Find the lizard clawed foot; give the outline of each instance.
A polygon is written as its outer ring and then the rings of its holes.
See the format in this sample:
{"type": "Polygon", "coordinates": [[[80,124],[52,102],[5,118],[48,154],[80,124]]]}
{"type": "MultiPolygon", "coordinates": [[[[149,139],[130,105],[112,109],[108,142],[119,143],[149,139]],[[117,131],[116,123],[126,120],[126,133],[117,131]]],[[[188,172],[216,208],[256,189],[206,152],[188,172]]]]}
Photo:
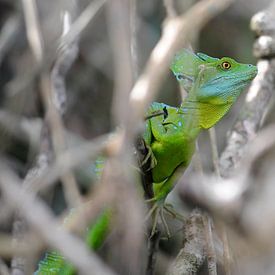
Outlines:
{"type": "Polygon", "coordinates": [[[167,213],[171,215],[174,218],[184,223],[185,221],[185,220],[184,216],[180,214],[174,209],[173,205],[169,204],[164,204],[164,206],[163,206],[167,213]]]}
{"type": "Polygon", "coordinates": [[[170,231],[168,225],[164,216],[164,207],[158,203],[156,203],[158,202],[154,203],[152,207],[147,214],[145,218],[146,222],[151,216],[152,218],[152,228],[151,233],[149,238],[152,238],[153,236],[156,232],[158,220],[160,218],[163,225],[165,229],[168,240],[171,236],[170,231]]]}
{"type": "Polygon", "coordinates": [[[148,151],[147,155],[145,157],[141,163],[141,167],[145,166],[147,163],[149,159],[150,162],[148,169],[147,167],[147,171],[148,171],[152,169],[157,165],[157,161],[150,146],[146,146],[146,147],[148,151]]]}
{"type": "Polygon", "coordinates": [[[157,231],[157,226],[159,219],[160,219],[165,231],[167,238],[170,239],[171,235],[166,219],[164,215],[164,211],[165,211],[171,216],[176,219],[180,220],[181,222],[185,222],[185,220],[183,216],[176,212],[171,204],[163,204],[159,202],[154,198],[150,199],[145,202],[151,202],[155,201],[155,202],[152,207],[148,212],[145,218],[145,222],[146,221],[151,217],[152,217],[152,229],[150,234],[150,238],[154,237],[153,236],[157,231]]]}

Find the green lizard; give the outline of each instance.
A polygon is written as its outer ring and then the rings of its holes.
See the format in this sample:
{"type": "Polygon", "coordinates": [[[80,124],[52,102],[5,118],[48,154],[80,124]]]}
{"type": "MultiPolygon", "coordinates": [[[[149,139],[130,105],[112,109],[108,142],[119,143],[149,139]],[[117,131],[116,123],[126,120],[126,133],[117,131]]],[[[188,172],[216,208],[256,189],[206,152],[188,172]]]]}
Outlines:
{"type": "MultiPolygon", "coordinates": [[[[171,65],[171,69],[179,82],[187,91],[188,95],[179,108],[172,107],[165,104],[156,102],[152,104],[147,113],[147,118],[145,130],[143,136],[146,146],[150,150],[146,160],[150,159],[150,166],[153,182],[153,199],[156,203],[152,209],[155,214],[160,212],[156,210],[163,208],[165,199],[172,189],[179,175],[183,172],[190,162],[194,151],[196,139],[202,129],[208,129],[214,125],[226,114],[241,92],[252,80],[257,75],[257,68],[249,64],[241,64],[230,58],[226,57],[220,59],[211,57],[201,53],[195,54],[187,50],[183,50],[176,55],[171,65]]],[[[40,263],[39,269],[35,274],[44,275],[67,275],[74,274],[74,268],[69,264],[58,254],[49,253],[45,259],[40,263]]],[[[107,230],[109,215],[103,214],[99,219],[97,223],[88,230],[87,236],[87,240],[94,240],[89,242],[90,247],[94,249],[98,248],[103,240],[107,230]]]]}
{"type": "Polygon", "coordinates": [[[146,121],[146,129],[144,135],[145,142],[148,147],[151,154],[151,162],[152,174],[154,185],[154,201],[163,202],[173,187],[178,174],[183,172],[190,162],[195,148],[195,142],[202,129],[208,129],[215,125],[229,110],[232,105],[246,86],[250,83],[257,73],[257,67],[250,64],[241,64],[232,59],[227,57],[220,58],[214,58],[202,53],[195,54],[187,50],[184,50],[176,55],[171,65],[171,69],[178,80],[188,93],[186,97],[179,108],[172,107],[162,103],[153,103],[149,109],[147,115],[152,117],[146,121]],[[153,116],[154,113],[160,112],[160,110],[164,110],[165,116],[153,116]]]}

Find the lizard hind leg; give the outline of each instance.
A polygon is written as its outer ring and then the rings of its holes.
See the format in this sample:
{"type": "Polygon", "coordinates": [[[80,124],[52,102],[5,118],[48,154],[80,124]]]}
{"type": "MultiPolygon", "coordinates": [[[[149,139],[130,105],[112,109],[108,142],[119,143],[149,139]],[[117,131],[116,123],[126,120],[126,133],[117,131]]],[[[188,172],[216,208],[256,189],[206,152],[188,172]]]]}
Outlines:
{"type": "Polygon", "coordinates": [[[155,234],[159,218],[169,239],[171,236],[169,228],[165,218],[164,211],[174,218],[180,220],[178,221],[184,222],[185,220],[183,216],[173,209],[175,208],[169,204],[165,203],[166,198],[173,188],[176,181],[179,177],[185,170],[185,166],[182,165],[177,168],[169,178],[161,183],[157,183],[153,184],[154,197],[146,201],[150,203],[151,207],[146,216],[146,221],[152,216],[152,222],[153,226],[152,228],[151,237],[155,234]]]}

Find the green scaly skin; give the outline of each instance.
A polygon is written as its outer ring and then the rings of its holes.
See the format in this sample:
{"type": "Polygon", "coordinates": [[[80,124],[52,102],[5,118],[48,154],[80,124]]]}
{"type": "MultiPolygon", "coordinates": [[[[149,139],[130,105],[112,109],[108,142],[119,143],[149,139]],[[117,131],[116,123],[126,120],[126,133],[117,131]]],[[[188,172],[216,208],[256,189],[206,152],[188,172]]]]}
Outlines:
{"type": "MultiPolygon", "coordinates": [[[[220,58],[213,58],[201,53],[196,54],[184,49],[176,55],[171,65],[171,69],[179,82],[189,94],[182,103],[181,106],[177,108],[161,103],[154,102],[150,107],[147,113],[148,119],[143,137],[148,148],[151,153],[152,165],[152,173],[154,184],[154,200],[160,205],[164,204],[166,198],[173,188],[176,181],[179,176],[189,164],[195,149],[195,142],[201,130],[210,128],[216,124],[229,110],[232,105],[246,86],[250,83],[257,73],[257,68],[252,65],[239,63],[232,59],[227,57],[220,58]],[[151,116],[160,113],[165,113],[168,115],[161,115],[151,116]]],[[[71,275],[76,273],[74,269],[59,253],[53,252],[47,254],[44,260],[39,263],[39,270],[34,274],[45,275],[71,275]]],[[[101,246],[109,230],[110,211],[105,211],[90,228],[87,233],[86,242],[92,249],[96,250],[101,246]]]]}
{"type": "Polygon", "coordinates": [[[214,58],[201,53],[195,54],[187,50],[183,50],[176,55],[171,65],[171,69],[178,80],[188,93],[187,97],[178,108],[173,107],[160,103],[153,103],[147,113],[148,117],[152,117],[146,121],[146,130],[144,134],[144,139],[147,147],[151,149],[153,161],[152,173],[154,185],[154,200],[161,205],[174,186],[177,178],[186,168],[189,164],[195,149],[195,142],[201,130],[210,128],[216,124],[229,110],[240,94],[257,74],[257,67],[250,64],[241,64],[228,57],[218,58],[214,58]],[[152,116],[155,113],[159,113],[165,108],[166,115],[152,116]]]}

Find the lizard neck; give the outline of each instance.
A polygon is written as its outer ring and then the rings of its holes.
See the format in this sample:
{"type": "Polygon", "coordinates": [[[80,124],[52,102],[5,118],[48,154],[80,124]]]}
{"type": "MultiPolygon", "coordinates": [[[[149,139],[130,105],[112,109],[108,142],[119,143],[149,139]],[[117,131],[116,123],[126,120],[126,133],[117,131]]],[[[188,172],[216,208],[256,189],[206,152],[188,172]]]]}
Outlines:
{"type": "Polygon", "coordinates": [[[182,103],[179,109],[182,113],[186,115],[186,127],[187,131],[193,129],[198,132],[202,129],[208,129],[215,125],[228,111],[233,103],[233,102],[228,103],[221,105],[216,105],[204,102],[199,102],[195,100],[191,100],[188,96],[182,103]]]}

